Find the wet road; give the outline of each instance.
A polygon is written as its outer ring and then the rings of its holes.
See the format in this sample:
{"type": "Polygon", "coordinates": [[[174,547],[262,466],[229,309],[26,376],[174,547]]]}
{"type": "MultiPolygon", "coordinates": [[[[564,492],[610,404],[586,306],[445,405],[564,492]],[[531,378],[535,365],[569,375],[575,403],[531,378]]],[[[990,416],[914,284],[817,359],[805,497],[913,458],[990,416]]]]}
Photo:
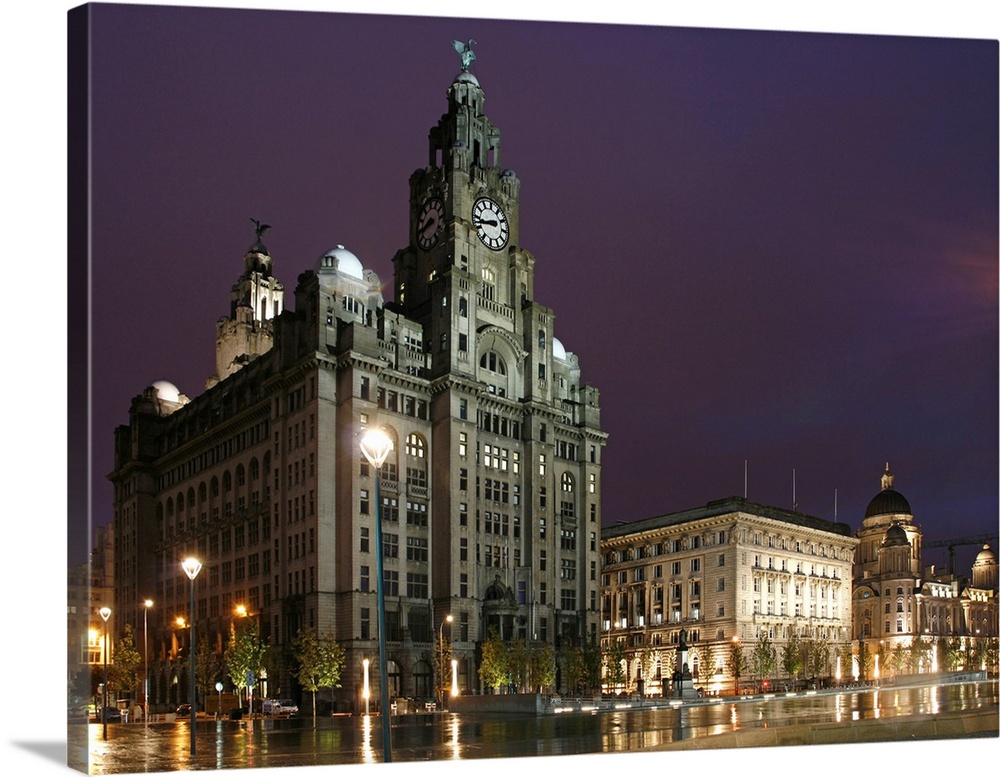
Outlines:
{"type": "MultiPolygon", "coordinates": [[[[392,720],[392,761],[398,762],[625,752],[655,749],[683,739],[700,738],[744,729],[877,719],[998,708],[997,681],[988,682],[906,688],[870,689],[696,704],[652,709],[622,709],[603,712],[572,712],[534,716],[490,716],[444,713],[397,716],[392,720]]],[[[196,725],[197,756],[191,757],[188,723],[109,725],[107,742],[99,724],[72,727],[69,747],[89,750],[91,774],[131,773],[205,769],[371,763],[382,762],[380,718],[344,717],[317,719],[305,717],[297,719],[241,721],[202,721],[196,725]]]]}

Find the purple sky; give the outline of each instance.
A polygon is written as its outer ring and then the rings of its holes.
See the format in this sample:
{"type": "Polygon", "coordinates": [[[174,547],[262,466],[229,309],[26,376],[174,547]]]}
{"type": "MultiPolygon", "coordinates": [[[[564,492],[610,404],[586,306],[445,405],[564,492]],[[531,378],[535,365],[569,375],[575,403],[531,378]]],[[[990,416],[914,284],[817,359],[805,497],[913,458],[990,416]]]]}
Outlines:
{"type": "Polygon", "coordinates": [[[996,532],[998,496],[998,62],[996,41],[182,8],[102,6],[93,13],[93,519],[100,525],[111,518],[112,431],[126,421],[130,399],[155,380],[167,379],[193,397],[214,370],[214,328],[254,237],[251,216],[273,226],[265,240],[286,289],[328,249],[343,243],[391,287],[391,256],[408,242],[408,176],[427,160],[427,133],[446,109],[445,91],[460,68],[450,40],[474,38],[486,113],[502,132],[502,162],[521,178],[521,244],[536,256],[535,299],[556,311],[555,335],[580,359],[584,381],[600,388],[604,428],[610,434],[603,472],[603,522],[630,521],[743,493],[745,465],[750,499],[780,506],[798,509],[858,527],[887,460],[929,540],[996,532]]]}

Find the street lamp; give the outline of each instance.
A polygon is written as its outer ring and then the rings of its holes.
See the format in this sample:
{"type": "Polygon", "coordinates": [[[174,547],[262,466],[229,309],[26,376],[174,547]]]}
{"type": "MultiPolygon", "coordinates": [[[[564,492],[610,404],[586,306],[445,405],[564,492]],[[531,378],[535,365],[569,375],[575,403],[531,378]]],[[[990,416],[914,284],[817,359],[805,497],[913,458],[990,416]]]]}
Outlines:
{"type": "Polygon", "coordinates": [[[149,709],[148,708],[148,630],[147,617],[149,608],[153,606],[154,602],[150,599],[146,599],[143,604],[144,608],[144,644],[143,665],[144,669],[143,686],[143,713],[145,724],[148,728],[149,709]]]}
{"type": "Polygon", "coordinates": [[[369,712],[370,686],[369,669],[370,662],[368,658],[363,658],[363,689],[362,694],[365,701],[365,714],[367,719],[369,712]]]}
{"type": "Polygon", "coordinates": [[[735,684],[734,695],[739,696],[739,683],[742,666],[742,656],[737,654],[741,649],[739,644],[740,640],[738,635],[734,635],[732,638],[731,654],[732,658],[732,670],[734,674],[735,684]]]}
{"type": "Polygon", "coordinates": [[[362,434],[359,441],[362,453],[375,470],[376,538],[378,618],[379,638],[380,687],[380,700],[382,723],[383,757],[385,763],[391,762],[391,742],[388,694],[386,640],[385,635],[385,615],[383,565],[383,546],[380,489],[380,468],[384,463],[392,447],[392,439],[381,429],[370,428],[362,434]]]}
{"type": "Polygon", "coordinates": [[[107,622],[113,610],[106,606],[99,609],[99,613],[104,622],[104,636],[102,653],[103,657],[103,674],[104,676],[102,706],[101,713],[103,724],[103,739],[107,741],[107,707],[108,685],[107,655],[108,653],[108,633],[107,622]]]}
{"type": "Polygon", "coordinates": [[[188,557],[181,564],[183,570],[191,582],[189,618],[190,690],[190,755],[195,755],[196,751],[195,734],[196,712],[195,647],[194,609],[195,603],[195,580],[202,567],[202,562],[194,557],[188,557]]]}
{"type": "Polygon", "coordinates": [[[438,649],[439,655],[437,665],[437,672],[439,680],[439,688],[442,698],[442,706],[444,706],[445,687],[444,676],[446,667],[444,655],[443,628],[446,622],[450,624],[453,622],[453,615],[447,614],[440,624],[439,631],[439,638],[438,649]]]}

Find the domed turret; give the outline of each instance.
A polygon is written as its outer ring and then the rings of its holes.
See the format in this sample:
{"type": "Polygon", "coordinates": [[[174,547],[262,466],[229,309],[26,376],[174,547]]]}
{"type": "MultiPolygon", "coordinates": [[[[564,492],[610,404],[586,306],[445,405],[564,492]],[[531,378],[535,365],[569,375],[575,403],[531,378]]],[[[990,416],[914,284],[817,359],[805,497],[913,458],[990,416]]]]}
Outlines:
{"type": "Polygon", "coordinates": [[[901,546],[910,544],[909,540],[905,531],[898,522],[894,522],[886,532],[881,547],[901,546]]]}
{"type": "Polygon", "coordinates": [[[906,498],[892,487],[894,477],[890,471],[887,462],[885,471],[882,477],[882,490],[869,503],[865,513],[865,518],[882,515],[900,514],[911,515],[912,511],[906,498]]]}
{"type": "Polygon", "coordinates": [[[326,252],[319,260],[317,268],[318,275],[336,272],[361,280],[364,278],[364,269],[358,257],[342,245],[338,245],[337,247],[326,252]]]}
{"type": "Polygon", "coordinates": [[[996,554],[988,545],[984,545],[982,549],[977,555],[972,567],[972,580],[974,588],[996,590],[998,586],[998,567],[996,554]]]}

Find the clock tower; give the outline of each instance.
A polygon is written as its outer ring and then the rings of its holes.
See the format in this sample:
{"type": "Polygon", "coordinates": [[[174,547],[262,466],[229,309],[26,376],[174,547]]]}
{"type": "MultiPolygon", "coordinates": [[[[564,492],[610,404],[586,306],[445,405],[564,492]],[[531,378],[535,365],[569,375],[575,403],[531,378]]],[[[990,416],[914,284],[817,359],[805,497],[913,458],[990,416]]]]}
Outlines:
{"type": "Polygon", "coordinates": [[[485,94],[476,76],[467,70],[469,58],[463,55],[463,67],[447,90],[448,110],[430,131],[428,163],[410,176],[410,244],[394,256],[395,298],[403,314],[424,324],[425,345],[431,353],[431,377],[457,372],[476,377],[484,338],[495,335],[505,340],[505,365],[520,373],[528,354],[521,310],[532,299],[534,257],[519,245],[519,180],[513,171],[500,167],[500,132],[484,113],[485,94]]]}

